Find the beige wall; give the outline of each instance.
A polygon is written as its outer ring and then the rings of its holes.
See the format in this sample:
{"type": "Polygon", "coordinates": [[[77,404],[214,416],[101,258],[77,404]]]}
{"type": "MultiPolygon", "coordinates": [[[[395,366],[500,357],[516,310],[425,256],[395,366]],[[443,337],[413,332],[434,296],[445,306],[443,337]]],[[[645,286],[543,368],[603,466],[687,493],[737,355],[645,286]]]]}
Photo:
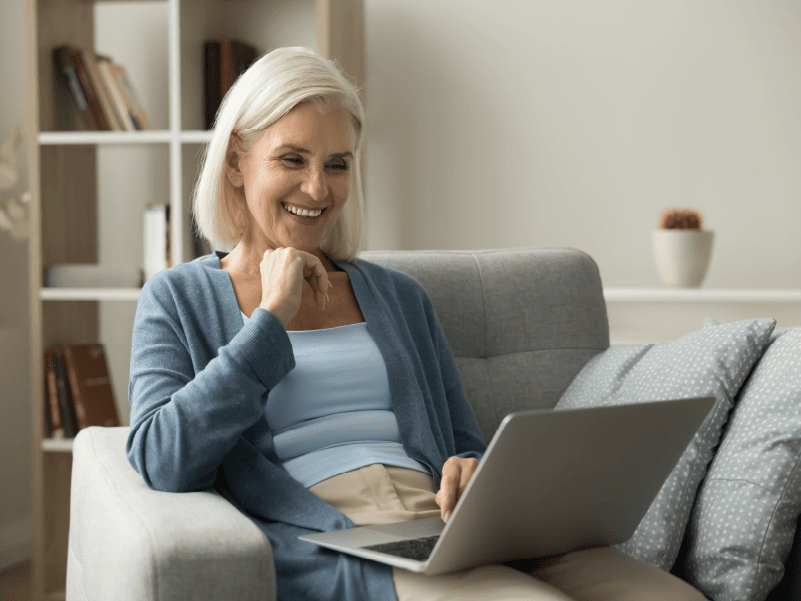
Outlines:
{"type": "MultiPolygon", "coordinates": [[[[23,559],[30,554],[31,523],[30,504],[31,432],[29,356],[28,243],[15,241],[6,232],[0,231],[0,303],[0,570],[23,559]]],[[[20,2],[0,2],[0,55],[6,59],[0,62],[0,143],[5,142],[11,135],[15,126],[25,127],[27,74],[24,67],[25,31],[24,3],[20,2]]],[[[16,188],[2,194],[3,207],[9,196],[17,197],[28,188],[24,145],[20,150],[18,166],[20,181],[16,188]]]]}
{"type": "Polygon", "coordinates": [[[647,2],[632,0],[536,2],[525,0],[366,0],[367,92],[370,125],[366,188],[370,249],[466,249],[531,246],[565,246],[583,249],[597,260],[605,286],[661,286],[652,255],[650,236],[663,209],[674,205],[700,208],[717,237],[705,286],[733,288],[800,288],[801,284],[801,8],[799,2],[738,0],[647,2]]]}

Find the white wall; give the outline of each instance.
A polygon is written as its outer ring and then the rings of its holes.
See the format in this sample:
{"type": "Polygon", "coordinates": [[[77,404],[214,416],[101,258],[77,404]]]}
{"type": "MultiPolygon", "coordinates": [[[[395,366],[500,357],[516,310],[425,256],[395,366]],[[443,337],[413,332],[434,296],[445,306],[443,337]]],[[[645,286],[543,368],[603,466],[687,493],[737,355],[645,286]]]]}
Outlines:
{"type": "MultiPolygon", "coordinates": [[[[29,346],[28,243],[14,240],[0,229],[0,254],[4,258],[0,264],[0,299],[0,570],[24,559],[30,554],[31,530],[30,496],[31,438],[29,346]]],[[[24,50],[26,46],[24,4],[20,2],[0,2],[0,55],[6,58],[0,62],[0,144],[11,136],[15,126],[25,127],[27,78],[24,50]]],[[[3,207],[9,197],[17,197],[27,189],[26,147],[22,144],[17,165],[20,177],[17,187],[1,194],[3,207]]]]}
{"type": "Polygon", "coordinates": [[[585,250],[597,261],[606,287],[661,287],[649,239],[663,208],[687,205],[701,210],[716,239],[705,288],[801,288],[801,2],[732,0],[649,2],[630,0],[535,2],[523,0],[366,0],[367,99],[370,122],[365,188],[368,207],[369,249],[467,249],[533,246],[567,246],[585,250]]]}

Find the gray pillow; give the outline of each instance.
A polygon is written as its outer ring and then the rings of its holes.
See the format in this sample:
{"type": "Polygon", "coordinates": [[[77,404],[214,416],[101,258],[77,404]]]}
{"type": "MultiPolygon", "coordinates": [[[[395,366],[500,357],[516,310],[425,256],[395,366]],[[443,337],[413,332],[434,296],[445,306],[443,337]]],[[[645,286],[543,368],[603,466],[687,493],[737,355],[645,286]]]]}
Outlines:
{"type": "Polygon", "coordinates": [[[773,319],[756,319],[701,329],[670,343],[633,347],[611,348],[590,360],[574,380],[556,405],[556,409],[612,405],[713,395],[717,399],[709,415],[669,476],[631,539],[617,547],[629,555],[665,570],[670,570],[678,554],[698,487],[705,474],[736,395],[767,343],[775,324],[773,319]]]}
{"type": "Polygon", "coordinates": [[[776,333],[741,391],[720,446],[711,464],[706,478],[700,488],[687,531],[689,550],[685,563],[686,577],[707,596],[731,601],[762,600],[781,581],[795,532],[797,519],[801,513],[801,374],[801,327],[776,333]]]}

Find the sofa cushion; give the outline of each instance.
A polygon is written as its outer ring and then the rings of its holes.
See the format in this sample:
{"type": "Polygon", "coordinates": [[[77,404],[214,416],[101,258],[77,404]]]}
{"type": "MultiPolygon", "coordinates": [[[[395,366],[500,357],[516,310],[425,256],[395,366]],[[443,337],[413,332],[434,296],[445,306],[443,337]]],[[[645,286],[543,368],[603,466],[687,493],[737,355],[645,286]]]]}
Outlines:
{"type": "Polygon", "coordinates": [[[709,597],[737,601],[762,600],[781,581],[801,507],[801,327],[776,333],[742,389],[720,445],[698,494],[687,531],[689,550],[685,565],[685,577],[709,597]]]}
{"type": "Polygon", "coordinates": [[[714,395],[716,401],[709,415],[669,476],[631,539],[617,547],[628,554],[664,570],[670,570],[678,554],[698,487],[705,474],[736,395],[753,366],[761,355],[775,325],[775,319],[758,319],[722,325],[697,331],[670,343],[626,348],[611,348],[590,360],[571,384],[557,404],[556,409],[612,405],[714,395]]]}

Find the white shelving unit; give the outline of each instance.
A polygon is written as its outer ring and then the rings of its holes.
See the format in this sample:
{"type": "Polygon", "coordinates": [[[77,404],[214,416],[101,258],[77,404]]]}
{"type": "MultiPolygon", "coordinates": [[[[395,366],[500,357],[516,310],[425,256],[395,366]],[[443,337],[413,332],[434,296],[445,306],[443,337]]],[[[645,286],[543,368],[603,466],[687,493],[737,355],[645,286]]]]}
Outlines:
{"type": "Polygon", "coordinates": [[[139,288],[49,288],[44,287],[40,289],[40,299],[44,301],[71,301],[75,300],[96,301],[138,301],[140,290],[139,288]]]}
{"type": "MultiPolygon", "coordinates": [[[[116,255],[111,260],[141,264],[141,240],[137,232],[147,202],[163,199],[171,205],[171,252],[173,264],[193,259],[189,222],[190,195],[196,175],[198,153],[212,137],[203,127],[203,41],[232,38],[251,44],[260,54],[281,46],[313,47],[321,57],[333,58],[361,88],[364,76],[363,0],[159,0],[131,3],[113,0],[25,0],[28,20],[27,57],[31,74],[26,142],[32,196],[30,256],[32,411],[33,442],[32,507],[33,535],[32,600],[65,599],[72,439],[43,439],[43,350],[53,344],[68,342],[99,342],[102,328],[104,337],[130,335],[129,319],[139,297],[139,288],[45,288],[40,277],[51,263],[99,263],[110,239],[116,255]],[[108,20],[95,16],[115,10],[149,10],[147,19],[157,19],[143,33],[159,32],[158,51],[142,47],[142,37],[133,36],[113,58],[128,66],[135,87],[150,85],[162,92],[157,106],[145,104],[156,129],[136,132],[85,131],[68,92],[57,87],[51,69],[51,50],[64,43],[83,49],[95,48],[98,33],[107,33],[108,20]],[[116,195],[118,171],[113,161],[133,153],[139,160],[124,165],[123,174],[150,166],[163,180],[145,171],[133,173],[134,185],[124,184],[116,195]],[[156,76],[148,71],[137,81],[132,68],[148,51],[155,55],[156,76]],[[158,181],[159,197],[154,199],[152,181],[158,181]],[[121,321],[110,335],[108,321],[121,321]]],[[[128,363],[130,345],[116,344],[109,350],[110,362],[128,363]]],[[[126,33],[131,23],[118,20],[117,25],[126,33]]]]}
{"type": "Polygon", "coordinates": [[[675,289],[645,288],[641,289],[633,288],[604,288],[604,299],[609,303],[656,302],[685,303],[765,303],[788,304],[801,304],[801,290],[737,289],[675,289]]]}
{"type": "Polygon", "coordinates": [[[776,319],[778,328],[801,325],[801,289],[723,289],[617,288],[609,287],[604,290],[610,329],[610,341],[612,345],[634,345],[669,342],[701,328],[705,319],[711,318],[721,323],[766,317],[776,319]]]}

